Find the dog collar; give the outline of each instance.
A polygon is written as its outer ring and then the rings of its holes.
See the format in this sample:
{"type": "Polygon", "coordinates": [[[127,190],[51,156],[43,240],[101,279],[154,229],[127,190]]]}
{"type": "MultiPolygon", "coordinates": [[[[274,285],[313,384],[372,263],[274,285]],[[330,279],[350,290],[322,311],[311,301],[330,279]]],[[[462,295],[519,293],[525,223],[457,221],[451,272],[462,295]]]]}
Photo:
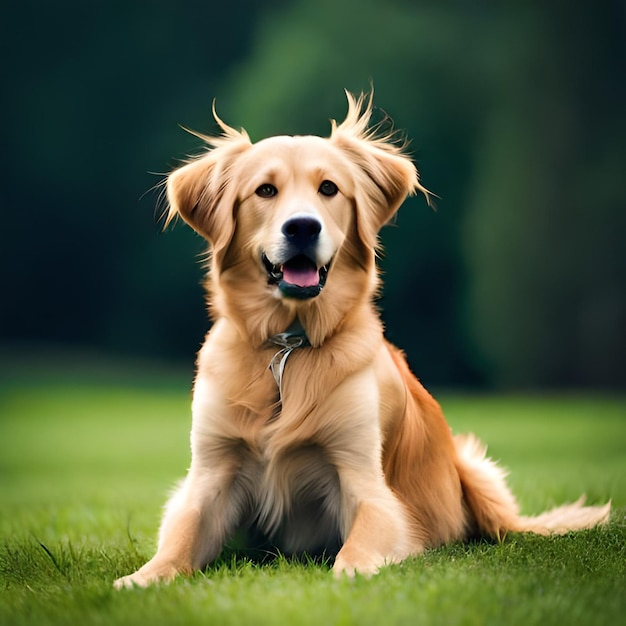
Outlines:
{"type": "Polygon", "coordinates": [[[279,393],[279,399],[282,400],[282,383],[283,375],[287,360],[294,349],[302,347],[308,347],[311,345],[305,331],[297,316],[294,321],[286,331],[277,334],[269,338],[270,343],[280,346],[280,349],[275,353],[270,362],[269,367],[278,387],[279,393]]]}

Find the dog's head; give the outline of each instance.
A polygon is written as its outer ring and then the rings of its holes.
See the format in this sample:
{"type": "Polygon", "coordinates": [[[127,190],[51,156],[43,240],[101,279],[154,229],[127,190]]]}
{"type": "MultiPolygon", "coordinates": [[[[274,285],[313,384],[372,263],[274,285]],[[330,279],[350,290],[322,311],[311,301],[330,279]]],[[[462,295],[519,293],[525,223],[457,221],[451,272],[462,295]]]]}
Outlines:
{"type": "Polygon", "coordinates": [[[368,125],[372,111],[371,97],[348,95],[348,115],[342,124],[333,123],[330,138],[311,136],[279,136],[252,143],[245,131],[236,131],[216,118],[224,134],[218,138],[204,138],[212,149],[172,173],[168,180],[169,219],[179,215],[210,242],[212,250],[211,272],[224,288],[236,289],[245,282],[247,292],[256,294],[256,298],[270,297],[292,307],[315,300],[335,282],[339,298],[349,290],[350,272],[365,273],[370,292],[376,284],[374,258],[379,230],[395,213],[408,194],[426,190],[419,184],[416,168],[389,135],[380,137],[368,125]]]}

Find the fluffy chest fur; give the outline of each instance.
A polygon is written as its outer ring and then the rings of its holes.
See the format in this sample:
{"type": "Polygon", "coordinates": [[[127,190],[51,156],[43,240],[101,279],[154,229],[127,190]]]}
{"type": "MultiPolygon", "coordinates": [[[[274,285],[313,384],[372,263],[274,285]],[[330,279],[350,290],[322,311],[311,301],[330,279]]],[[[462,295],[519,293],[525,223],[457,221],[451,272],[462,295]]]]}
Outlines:
{"type": "Polygon", "coordinates": [[[235,328],[223,321],[213,328],[199,356],[198,374],[194,390],[192,440],[193,459],[191,472],[203,473],[223,464],[228,464],[233,475],[230,505],[241,512],[241,526],[257,528],[285,552],[316,551],[336,545],[345,531],[350,503],[343,501],[337,467],[351,463],[357,466],[370,458],[381,458],[379,391],[373,363],[378,352],[385,351],[382,341],[370,341],[359,350],[354,350],[354,338],[348,329],[320,348],[296,348],[288,358],[283,381],[283,398],[280,402],[277,384],[268,366],[278,348],[272,345],[259,351],[240,341],[235,328]],[[213,358],[216,352],[226,356],[220,363],[213,358]],[[344,354],[341,345],[352,348],[344,354]],[[311,369],[311,360],[321,369],[311,369]]]}

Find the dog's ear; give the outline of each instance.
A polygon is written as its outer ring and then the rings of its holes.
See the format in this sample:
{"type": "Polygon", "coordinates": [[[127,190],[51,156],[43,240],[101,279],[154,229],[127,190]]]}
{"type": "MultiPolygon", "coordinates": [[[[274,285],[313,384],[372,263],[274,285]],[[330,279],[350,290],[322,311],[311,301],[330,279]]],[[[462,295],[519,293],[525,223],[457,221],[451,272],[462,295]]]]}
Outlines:
{"type": "Polygon", "coordinates": [[[236,200],[236,191],[231,184],[232,172],[237,158],[252,145],[245,131],[239,132],[227,126],[216,117],[225,134],[221,137],[215,138],[198,135],[213,148],[203,155],[172,172],[167,178],[167,195],[169,210],[166,219],[166,225],[178,216],[211,243],[213,258],[218,258],[228,245],[234,232],[234,208],[236,200]]]}
{"type": "Polygon", "coordinates": [[[349,107],[346,119],[339,125],[332,121],[331,142],[347,154],[351,162],[358,166],[356,193],[358,231],[361,238],[368,247],[376,247],[378,233],[381,227],[392,218],[408,195],[412,195],[421,190],[429,200],[430,193],[420,184],[416,168],[410,158],[403,153],[403,147],[394,142],[393,133],[379,135],[376,128],[372,129],[368,127],[372,112],[372,96],[366,97],[363,93],[358,99],[347,93],[349,107]]]}

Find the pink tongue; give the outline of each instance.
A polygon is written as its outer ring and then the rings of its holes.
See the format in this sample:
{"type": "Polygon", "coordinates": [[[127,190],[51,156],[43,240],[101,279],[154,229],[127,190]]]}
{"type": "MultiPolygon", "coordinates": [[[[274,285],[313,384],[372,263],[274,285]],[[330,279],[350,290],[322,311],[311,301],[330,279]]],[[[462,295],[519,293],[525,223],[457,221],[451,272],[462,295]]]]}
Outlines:
{"type": "Polygon", "coordinates": [[[316,286],[319,282],[319,274],[317,269],[312,266],[308,267],[290,267],[286,265],[282,267],[283,276],[283,280],[288,283],[303,287],[316,286]]]}

